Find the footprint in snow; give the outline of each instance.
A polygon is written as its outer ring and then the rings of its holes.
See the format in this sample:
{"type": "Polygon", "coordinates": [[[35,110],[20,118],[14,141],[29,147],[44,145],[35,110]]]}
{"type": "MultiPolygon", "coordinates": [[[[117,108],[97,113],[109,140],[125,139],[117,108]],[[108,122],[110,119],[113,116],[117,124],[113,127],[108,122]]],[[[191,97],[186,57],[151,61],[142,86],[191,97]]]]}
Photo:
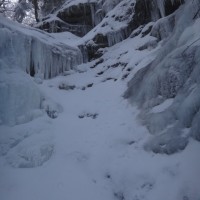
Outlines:
{"type": "Polygon", "coordinates": [[[112,78],[110,77],[105,79],[101,82],[105,82],[110,80],[117,81],[117,78],[112,78]]]}
{"type": "Polygon", "coordinates": [[[74,161],[82,163],[83,162],[87,162],[85,161],[89,160],[89,155],[78,151],[74,151],[76,152],[73,152],[69,154],[66,155],[66,158],[71,159],[75,160],[74,161]]]}
{"type": "Polygon", "coordinates": [[[77,87],[74,85],[69,85],[65,83],[62,83],[57,87],[61,90],[73,90],[77,87]]]}
{"type": "Polygon", "coordinates": [[[93,86],[93,83],[89,84],[87,86],[88,88],[93,86]]]}
{"type": "Polygon", "coordinates": [[[85,88],[91,88],[93,85],[93,83],[91,83],[86,86],[84,86],[80,89],[85,90],[87,89],[85,88]]]}
{"type": "Polygon", "coordinates": [[[98,113],[84,113],[82,114],[81,114],[78,116],[80,119],[87,118],[85,117],[89,118],[96,119],[98,115],[98,113]]]}

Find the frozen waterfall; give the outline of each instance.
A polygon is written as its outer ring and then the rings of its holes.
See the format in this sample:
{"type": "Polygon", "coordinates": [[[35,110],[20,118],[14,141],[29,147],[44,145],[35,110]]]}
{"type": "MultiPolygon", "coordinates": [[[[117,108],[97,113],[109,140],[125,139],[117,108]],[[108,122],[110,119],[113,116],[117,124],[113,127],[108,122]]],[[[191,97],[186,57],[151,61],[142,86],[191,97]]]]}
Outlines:
{"type": "Polygon", "coordinates": [[[54,37],[47,33],[31,28],[24,27],[14,23],[2,17],[0,19],[0,36],[1,34],[0,43],[0,58],[8,58],[9,62],[8,65],[14,66],[18,66],[33,77],[36,74],[40,74],[46,79],[54,77],[59,74],[65,71],[75,68],[78,64],[82,63],[83,59],[80,51],[78,48],[69,46],[56,40],[54,37]]]}

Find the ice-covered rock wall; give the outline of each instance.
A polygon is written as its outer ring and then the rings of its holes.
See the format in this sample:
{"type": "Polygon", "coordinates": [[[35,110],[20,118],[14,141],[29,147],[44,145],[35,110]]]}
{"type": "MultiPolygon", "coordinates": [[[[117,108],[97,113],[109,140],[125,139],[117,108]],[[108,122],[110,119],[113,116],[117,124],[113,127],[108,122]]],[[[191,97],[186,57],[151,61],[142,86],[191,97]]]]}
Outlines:
{"type": "Polygon", "coordinates": [[[185,148],[190,137],[191,136],[200,141],[200,128],[199,124],[200,118],[200,84],[199,80],[200,72],[200,61],[199,57],[200,53],[200,17],[199,13],[200,5],[200,0],[192,1],[188,1],[172,16],[175,20],[171,23],[171,17],[165,18],[165,20],[161,19],[156,23],[152,30],[153,36],[162,35],[159,39],[166,39],[156,59],[149,65],[139,70],[128,84],[128,89],[125,94],[125,96],[138,105],[142,110],[140,116],[143,120],[143,123],[147,126],[153,137],[145,146],[146,149],[150,149],[158,153],[165,153],[170,154],[185,148]],[[169,27],[170,24],[174,24],[173,31],[170,29],[158,29],[158,23],[160,27],[169,27]],[[160,34],[155,34],[155,30],[157,30],[160,34]]]}
{"type": "Polygon", "coordinates": [[[184,3],[184,0],[121,0],[93,0],[89,1],[85,0],[80,1],[78,0],[70,1],[72,0],[66,0],[61,7],[51,14],[46,17],[36,26],[48,32],[63,32],[68,31],[80,37],[84,37],[84,41],[81,46],[85,45],[88,51],[89,61],[102,55],[98,51],[99,49],[112,46],[122,41],[130,36],[131,32],[140,26],[159,19],[169,15],[175,11],[180,5],[184,3]]]}
{"type": "Polygon", "coordinates": [[[0,58],[7,58],[8,65],[13,65],[18,66],[26,72],[32,76],[39,74],[46,79],[54,77],[59,74],[67,70],[72,69],[82,62],[83,59],[80,51],[78,48],[72,47],[58,41],[52,36],[44,32],[34,29],[27,28],[20,26],[1,17],[0,22],[0,58]]]}
{"type": "Polygon", "coordinates": [[[37,23],[37,27],[48,32],[63,32],[68,31],[80,37],[84,36],[83,42],[80,46],[85,45],[88,51],[89,57],[90,60],[95,58],[99,56],[98,49],[114,45],[122,41],[127,38],[130,34],[132,30],[129,24],[132,19],[134,12],[135,0],[112,0],[114,1],[106,0],[90,0],[92,1],[82,0],[83,1],[75,0],[76,1],[67,0],[60,9],[56,10],[53,14],[46,16],[43,21],[38,24],[37,23]],[[101,38],[100,40],[97,38],[101,38]]]}
{"type": "Polygon", "coordinates": [[[42,115],[41,106],[42,106],[43,96],[29,75],[34,76],[36,81],[40,81],[44,78],[46,79],[54,77],[65,71],[75,68],[78,64],[82,63],[83,59],[81,52],[77,47],[72,47],[63,42],[63,43],[47,33],[34,29],[22,26],[0,16],[0,124],[5,124],[12,125],[24,123],[42,115]]]}
{"type": "Polygon", "coordinates": [[[116,1],[110,2],[104,2],[103,7],[108,4],[109,4],[107,12],[105,16],[100,23],[93,28],[89,33],[85,35],[83,39],[85,42],[85,44],[89,51],[89,58],[90,60],[95,58],[101,56],[98,51],[99,49],[112,46],[122,41],[127,38],[131,34],[132,30],[130,26],[129,26],[131,21],[134,14],[135,0],[124,0],[122,1],[116,1]]]}
{"type": "MultiPolygon", "coordinates": [[[[180,5],[184,3],[184,0],[153,0],[153,3],[156,5],[156,9],[158,9],[159,15],[162,17],[164,17],[174,12],[180,5]]],[[[155,12],[155,10],[152,11],[155,12]]]]}

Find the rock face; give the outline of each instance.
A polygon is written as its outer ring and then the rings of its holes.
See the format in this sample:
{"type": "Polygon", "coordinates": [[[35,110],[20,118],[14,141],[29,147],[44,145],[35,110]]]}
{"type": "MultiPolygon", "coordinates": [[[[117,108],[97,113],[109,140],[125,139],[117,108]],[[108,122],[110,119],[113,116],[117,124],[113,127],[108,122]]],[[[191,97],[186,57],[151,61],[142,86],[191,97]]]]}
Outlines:
{"type": "Polygon", "coordinates": [[[70,5],[63,5],[63,8],[56,11],[53,17],[50,15],[45,18],[44,21],[36,26],[48,32],[57,32],[68,31],[78,36],[82,37],[86,35],[90,31],[92,31],[92,36],[86,37],[84,46],[85,45],[88,51],[88,56],[90,60],[91,60],[101,55],[98,51],[100,48],[104,48],[115,44],[125,39],[129,36],[132,31],[129,26],[133,13],[135,4],[132,0],[125,0],[121,1],[112,1],[114,2],[106,1],[96,1],[79,3],[70,5]],[[115,12],[112,12],[112,9],[115,9],[115,12]]]}
{"type": "Polygon", "coordinates": [[[139,0],[137,1],[136,2],[135,9],[135,13],[132,20],[131,19],[130,25],[133,30],[137,28],[141,25],[143,25],[149,23],[151,20],[152,1],[149,1],[139,0]]]}
{"type": "Polygon", "coordinates": [[[81,3],[77,5],[72,5],[72,6],[58,12],[57,17],[58,17],[62,20],[68,23],[75,25],[87,25],[91,27],[94,25],[94,22],[92,18],[92,13],[95,4],[92,3],[92,4],[87,3],[83,4],[81,3]]]}
{"type": "Polygon", "coordinates": [[[162,1],[164,0],[151,0],[147,1],[141,0],[137,0],[136,2],[135,9],[135,13],[131,22],[130,21],[130,26],[133,31],[135,29],[142,25],[146,24],[152,21],[157,21],[159,18],[170,15],[171,14],[176,10],[184,3],[184,0],[173,0],[175,1],[168,0],[162,1]]]}
{"type": "Polygon", "coordinates": [[[98,58],[102,56],[101,52],[99,51],[98,50],[102,48],[108,47],[108,41],[107,37],[102,34],[98,34],[93,38],[94,39],[85,44],[86,48],[87,48],[88,58],[90,60],[92,60],[98,58]]]}
{"type": "MultiPolygon", "coordinates": [[[[177,0],[173,1],[169,0],[167,1],[163,1],[163,7],[160,6],[160,1],[156,0],[145,1],[143,0],[138,0],[134,3],[133,1],[125,1],[115,7],[116,11],[118,7],[127,6],[129,3],[128,9],[124,13],[117,15],[111,15],[111,17],[115,19],[113,23],[122,22],[126,25],[116,30],[110,30],[103,34],[97,33],[95,37],[91,38],[94,43],[86,44],[88,51],[89,56],[89,60],[94,59],[102,55],[97,51],[101,48],[112,46],[120,42],[129,37],[132,32],[140,26],[144,26],[150,22],[156,21],[162,17],[162,15],[167,16],[171,14],[176,10],[185,2],[182,0],[177,0]],[[126,22],[125,18],[128,19],[126,22]]],[[[157,31],[155,28],[153,33],[152,32],[152,36],[156,36],[154,34],[156,34],[158,39],[165,37],[165,27],[161,30],[162,27],[157,26],[157,31]]],[[[169,21],[169,26],[172,32],[174,25],[174,17],[171,17],[169,21]]],[[[105,19],[100,23],[101,27],[106,27],[110,23],[105,19]]],[[[150,33],[152,26],[149,26],[149,28],[144,35],[150,33]]],[[[105,16],[109,19],[110,16],[109,13],[105,16]]],[[[119,12],[114,12],[117,13],[119,12]]]]}
{"type": "MultiPolygon", "coordinates": [[[[98,50],[107,47],[112,46],[120,42],[129,37],[133,30],[148,23],[152,21],[156,21],[160,18],[172,14],[185,0],[151,0],[147,1],[143,0],[139,0],[135,1],[131,0],[115,1],[111,2],[107,0],[104,1],[90,1],[92,2],[85,1],[81,2],[75,1],[74,4],[69,4],[71,3],[67,1],[63,4],[62,8],[55,11],[53,17],[50,15],[45,18],[38,26],[40,28],[48,32],[61,32],[68,31],[80,37],[86,36],[88,32],[91,31],[93,36],[92,37],[88,36],[84,45],[86,46],[89,60],[91,60],[101,56],[98,50]]],[[[157,37],[163,37],[158,35],[157,37]]]]}
{"type": "Polygon", "coordinates": [[[65,7],[55,12],[56,18],[52,19],[51,20],[51,16],[47,16],[47,17],[43,19],[43,21],[38,27],[49,32],[62,32],[67,31],[71,32],[76,35],[81,37],[88,33],[90,30],[102,20],[105,14],[100,10],[99,9],[99,5],[95,2],[88,3],[87,2],[83,3],[80,3],[76,5],[72,5],[68,7],[65,7]]]}
{"type": "Polygon", "coordinates": [[[185,1],[183,0],[176,0],[172,1],[166,1],[165,4],[165,15],[167,16],[171,14],[176,11],[179,7],[180,5],[184,4],[185,1]]]}

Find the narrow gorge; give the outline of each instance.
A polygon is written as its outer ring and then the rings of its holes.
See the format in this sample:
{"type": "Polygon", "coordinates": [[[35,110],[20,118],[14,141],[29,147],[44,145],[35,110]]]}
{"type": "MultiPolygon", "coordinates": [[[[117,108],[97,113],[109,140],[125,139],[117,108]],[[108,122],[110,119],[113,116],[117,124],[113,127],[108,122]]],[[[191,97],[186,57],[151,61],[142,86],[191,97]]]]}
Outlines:
{"type": "Polygon", "coordinates": [[[60,1],[54,0],[52,4],[45,4],[40,8],[43,15],[39,22],[29,26],[17,23],[0,15],[0,199],[5,200],[62,200],[66,199],[75,200],[83,199],[128,200],[200,200],[199,152],[200,148],[200,79],[200,0],[66,0],[60,1]]]}

